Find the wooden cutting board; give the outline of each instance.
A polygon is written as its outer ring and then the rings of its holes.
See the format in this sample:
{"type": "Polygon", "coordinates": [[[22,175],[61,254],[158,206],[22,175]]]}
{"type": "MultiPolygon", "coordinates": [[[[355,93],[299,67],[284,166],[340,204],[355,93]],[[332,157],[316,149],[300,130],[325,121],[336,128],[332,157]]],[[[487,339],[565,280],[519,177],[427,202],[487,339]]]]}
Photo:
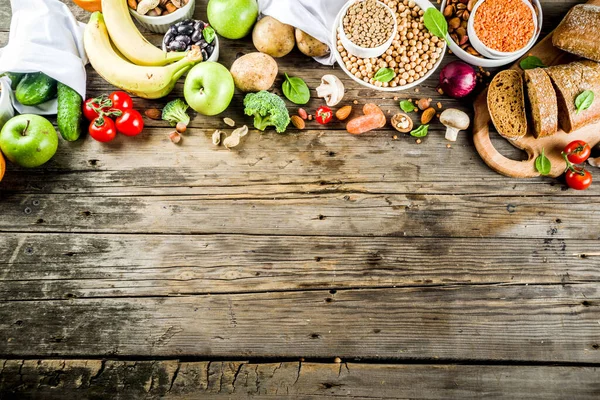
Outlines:
{"type": "MultiPolygon", "coordinates": [[[[549,176],[556,177],[561,176],[567,167],[560,153],[566,145],[574,140],[584,140],[593,147],[600,142],[600,122],[590,125],[568,134],[561,130],[553,136],[536,139],[529,132],[525,137],[515,140],[508,140],[512,145],[527,152],[529,158],[524,161],[513,160],[504,156],[496,150],[491,141],[489,128],[491,119],[487,105],[487,87],[478,97],[474,104],[474,143],[478,152],[487,165],[495,171],[506,176],[518,178],[530,178],[540,176],[535,167],[535,160],[541,153],[544,148],[546,156],[550,159],[552,166],[549,176]]],[[[546,66],[564,64],[572,61],[576,58],[552,46],[552,32],[529,51],[528,55],[538,56],[546,66]]],[[[520,60],[510,68],[523,72],[519,66],[520,60]]],[[[588,4],[600,5],[600,0],[589,0],[588,4]]]]}

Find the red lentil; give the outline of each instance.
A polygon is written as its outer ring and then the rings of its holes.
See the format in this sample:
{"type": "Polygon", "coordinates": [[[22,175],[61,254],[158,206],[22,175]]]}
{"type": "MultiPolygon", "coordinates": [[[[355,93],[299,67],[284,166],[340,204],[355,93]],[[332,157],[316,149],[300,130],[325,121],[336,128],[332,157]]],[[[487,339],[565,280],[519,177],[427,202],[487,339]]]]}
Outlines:
{"type": "Polygon", "coordinates": [[[497,51],[506,52],[512,52],[517,51],[525,47],[534,34],[535,29],[532,11],[522,0],[486,0],[480,5],[475,14],[474,24],[475,32],[480,41],[486,46],[497,51]]]}

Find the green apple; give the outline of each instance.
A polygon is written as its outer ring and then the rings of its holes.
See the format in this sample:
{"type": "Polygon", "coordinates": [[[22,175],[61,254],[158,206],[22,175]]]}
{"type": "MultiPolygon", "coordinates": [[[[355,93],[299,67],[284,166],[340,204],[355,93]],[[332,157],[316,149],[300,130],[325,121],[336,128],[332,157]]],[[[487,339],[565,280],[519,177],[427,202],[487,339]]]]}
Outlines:
{"type": "Polygon", "coordinates": [[[258,16],[258,6],[256,0],[210,0],[207,7],[208,20],[211,26],[216,30],[219,35],[229,39],[241,39],[250,33],[255,22],[258,16]]]}
{"type": "Polygon", "coordinates": [[[193,67],[189,72],[186,78],[184,86],[184,96],[186,101],[193,109],[199,113],[207,116],[211,116],[219,114],[227,109],[233,98],[235,87],[233,77],[227,68],[220,64],[215,62],[203,62],[193,67]]]}
{"type": "Polygon", "coordinates": [[[58,146],[58,135],[51,122],[41,116],[30,114],[25,114],[14,117],[5,124],[0,133],[0,149],[9,160],[14,163],[23,167],[31,168],[40,166],[50,160],[56,153],[58,146]]]}

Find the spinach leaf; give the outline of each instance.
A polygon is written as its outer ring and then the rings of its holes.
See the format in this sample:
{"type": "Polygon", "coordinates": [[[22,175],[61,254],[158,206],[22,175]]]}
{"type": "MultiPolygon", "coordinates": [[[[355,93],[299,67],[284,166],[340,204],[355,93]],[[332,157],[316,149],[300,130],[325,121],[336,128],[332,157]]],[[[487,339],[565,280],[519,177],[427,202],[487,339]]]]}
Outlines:
{"type": "Polygon", "coordinates": [[[575,101],[575,105],[577,110],[577,114],[588,109],[593,104],[594,100],[594,92],[590,90],[586,90],[584,91],[578,95],[575,101]]]}
{"type": "Polygon", "coordinates": [[[536,158],[535,162],[535,166],[538,172],[542,175],[547,175],[550,173],[551,169],[551,163],[549,159],[545,156],[545,150],[543,147],[541,155],[536,158]]]}
{"type": "Polygon", "coordinates": [[[529,56],[520,61],[522,62],[520,62],[519,66],[524,70],[532,69],[537,68],[542,68],[546,67],[544,64],[541,60],[541,59],[535,56],[529,56]]]}
{"type": "Polygon", "coordinates": [[[204,28],[203,32],[203,36],[206,42],[210,44],[214,41],[215,37],[215,30],[210,26],[208,26],[204,28]]]}
{"type": "Polygon", "coordinates": [[[400,107],[405,113],[409,113],[415,111],[415,105],[411,102],[407,100],[404,100],[400,102],[400,107]]]}
{"type": "Polygon", "coordinates": [[[430,33],[444,40],[448,43],[447,37],[448,31],[448,24],[443,14],[439,10],[434,7],[429,7],[425,12],[423,18],[424,24],[426,28],[430,31],[430,33]]]}
{"type": "Polygon", "coordinates": [[[429,125],[421,125],[420,127],[416,129],[411,131],[410,134],[411,136],[420,138],[423,137],[427,136],[428,132],[428,129],[429,125]]]}
{"type": "Polygon", "coordinates": [[[295,77],[289,77],[286,72],[285,77],[286,79],[283,84],[282,87],[283,92],[287,99],[294,103],[299,105],[303,105],[308,103],[310,99],[310,91],[307,85],[301,78],[295,77]]]}
{"type": "Polygon", "coordinates": [[[375,74],[373,79],[377,81],[386,83],[389,82],[394,78],[395,74],[393,69],[389,68],[380,68],[375,74]]]}

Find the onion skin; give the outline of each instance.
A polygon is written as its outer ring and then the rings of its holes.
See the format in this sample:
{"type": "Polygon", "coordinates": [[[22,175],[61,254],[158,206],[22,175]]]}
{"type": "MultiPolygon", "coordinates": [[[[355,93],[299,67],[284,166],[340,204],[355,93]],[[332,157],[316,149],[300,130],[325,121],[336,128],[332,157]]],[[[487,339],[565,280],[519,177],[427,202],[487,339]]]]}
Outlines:
{"type": "Polygon", "coordinates": [[[465,97],[472,93],[477,84],[477,78],[475,69],[470,65],[461,61],[453,61],[445,66],[440,73],[440,87],[446,95],[456,99],[465,97]]]}

